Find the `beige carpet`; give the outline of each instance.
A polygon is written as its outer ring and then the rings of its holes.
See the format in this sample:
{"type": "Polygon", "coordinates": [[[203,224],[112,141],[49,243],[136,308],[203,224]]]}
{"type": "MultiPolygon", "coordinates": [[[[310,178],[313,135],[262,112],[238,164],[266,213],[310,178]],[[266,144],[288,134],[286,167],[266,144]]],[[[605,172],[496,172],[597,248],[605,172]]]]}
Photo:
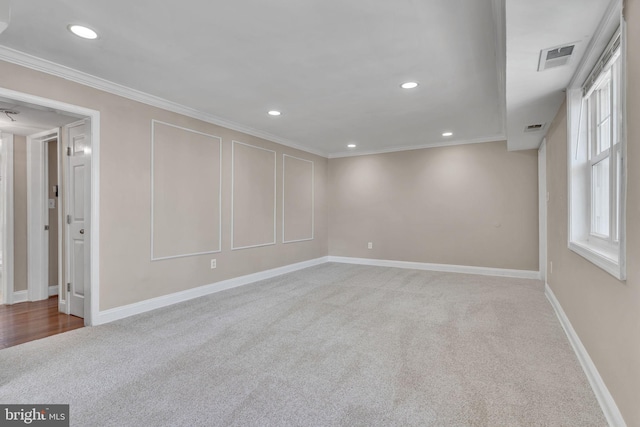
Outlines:
{"type": "Polygon", "coordinates": [[[538,281],[336,264],[326,264],[98,327],[82,329],[0,351],[0,403],[69,403],[73,426],[394,426],[606,426],[606,421],[558,321],[543,294],[543,284],[538,281]]]}

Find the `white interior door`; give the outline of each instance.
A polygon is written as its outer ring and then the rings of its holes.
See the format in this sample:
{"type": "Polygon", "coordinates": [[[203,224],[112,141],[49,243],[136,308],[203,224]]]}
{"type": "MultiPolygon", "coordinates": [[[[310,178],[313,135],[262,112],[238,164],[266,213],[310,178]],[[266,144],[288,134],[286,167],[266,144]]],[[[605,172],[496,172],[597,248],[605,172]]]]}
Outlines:
{"type": "Polygon", "coordinates": [[[90,164],[91,142],[90,121],[86,119],[66,126],[66,149],[67,161],[66,210],[67,226],[65,252],[67,268],[67,306],[70,314],[80,317],[84,317],[85,307],[89,302],[85,296],[90,284],[90,232],[90,164]]]}
{"type": "Polygon", "coordinates": [[[54,140],[59,140],[59,128],[27,136],[27,226],[28,252],[27,257],[28,275],[28,301],[46,300],[49,296],[48,288],[49,284],[48,278],[49,268],[49,233],[47,196],[48,178],[47,141],[54,140]]]}

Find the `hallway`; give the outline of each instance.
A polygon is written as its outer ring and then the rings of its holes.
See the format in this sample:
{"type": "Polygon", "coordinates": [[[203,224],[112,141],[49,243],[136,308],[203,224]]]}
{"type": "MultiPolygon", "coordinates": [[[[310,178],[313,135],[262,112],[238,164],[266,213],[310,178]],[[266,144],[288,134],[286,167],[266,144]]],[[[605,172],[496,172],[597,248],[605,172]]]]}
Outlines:
{"type": "Polygon", "coordinates": [[[0,350],[5,348],[80,328],[84,326],[84,319],[58,312],[58,296],[53,296],[46,300],[35,302],[28,302],[11,305],[0,305],[0,350]]]}

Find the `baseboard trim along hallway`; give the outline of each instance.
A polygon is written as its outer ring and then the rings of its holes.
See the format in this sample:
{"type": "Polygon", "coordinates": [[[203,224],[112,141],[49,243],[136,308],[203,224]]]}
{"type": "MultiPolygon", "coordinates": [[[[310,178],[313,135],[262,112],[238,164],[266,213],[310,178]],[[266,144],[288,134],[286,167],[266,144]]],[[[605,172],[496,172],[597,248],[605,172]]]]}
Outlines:
{"type": "Polygon", "coordinates": [[[572,326],[562,307],[548,284],[545,284],[545,294],[553,308],[583,369],[605,416],[608,422],[611,427],[627,427],[621,413],[592,360],[576,332],[572,326]]]}
{"type": "Polygon", "coordinates": [[[13,292],[12,300],[12,304],[20,303],[29,301],[28,300],[28,293],[27,289],[22,291],[17,291],[13,292]]]}
{"type": "Polygon", "coordinates": [[[409,269],[433,271],[469,274],[495,276],[519,278],[532,279],[541,279],[539,271],[507,269],[456,265],[413,262],[401,261],[360,258],[329,256],[327,261],[332,262],[354,264],[409,269]]]}
{"type": "Polygon", "coordinates": [[[274,277],[328,262],[422,270],[493,276],[533,279],[541,279],[538,271],[521,270],[438,264],[356,258],[331,256],[327,256],[234,278],[195,288],[154,298],[147,300],[99,312],[95,325],[103,324],[192,299],[274,277]]]}
{"type": "Polygon", "coordinates": [[[225,290],[234,288],[314,266],[328,262],[327,256],[318,258],[238,277],[191,289],[158,297],[143,301],[99,312],[97,318],[95,325],[104,324],[128,317],[193,299],[225,290]]]}

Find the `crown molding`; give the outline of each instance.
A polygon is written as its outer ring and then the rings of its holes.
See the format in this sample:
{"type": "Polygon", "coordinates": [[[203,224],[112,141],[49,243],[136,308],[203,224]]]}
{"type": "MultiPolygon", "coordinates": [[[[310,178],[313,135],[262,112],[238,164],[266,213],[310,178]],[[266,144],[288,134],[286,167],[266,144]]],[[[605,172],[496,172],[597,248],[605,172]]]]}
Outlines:
{"type": "Polygon", "coordinates": [[[328,154],[329,159],[337,158],[363,156],[366,155],[382,154],[405,151],[422,149],[474,144],[491,142],[504,141],[506,140],[506,136],[503,132],[495,135],[481,138],[466,140],[442,141],[412,146],[407,146],[388,148],[376,150],[358,151],[349,151],[328,154]]]}
{"type": "Polygon", "coordinates": [[[58,77],[115,95],[168,111],[257,137],[295,149],[326,158],[336,158],[388,153],[413,150],[499,141],[507,139],[504,132],[491,136],[468,140],[442,141],[412,146],[391,147],[377,150],[357,151],[349,151],[330,153],[310,148],[284,138],[217,116],[122,85],[110,81],[75,69],[7,47],[0,45],[0,60],[58,77]]]}
{"type": "Polygon", "coordinates": [[[212,124],[268,140],[282,145],[326,158],[327,153],[309,148],[297,143],[260,130],[249,127],[236,122],[207,113],[134,89],[118,84],[96,76],[41,58],[4,46],[0,46],[0,60],[58,77],[151,106],[203,121],[212,124]]]}

